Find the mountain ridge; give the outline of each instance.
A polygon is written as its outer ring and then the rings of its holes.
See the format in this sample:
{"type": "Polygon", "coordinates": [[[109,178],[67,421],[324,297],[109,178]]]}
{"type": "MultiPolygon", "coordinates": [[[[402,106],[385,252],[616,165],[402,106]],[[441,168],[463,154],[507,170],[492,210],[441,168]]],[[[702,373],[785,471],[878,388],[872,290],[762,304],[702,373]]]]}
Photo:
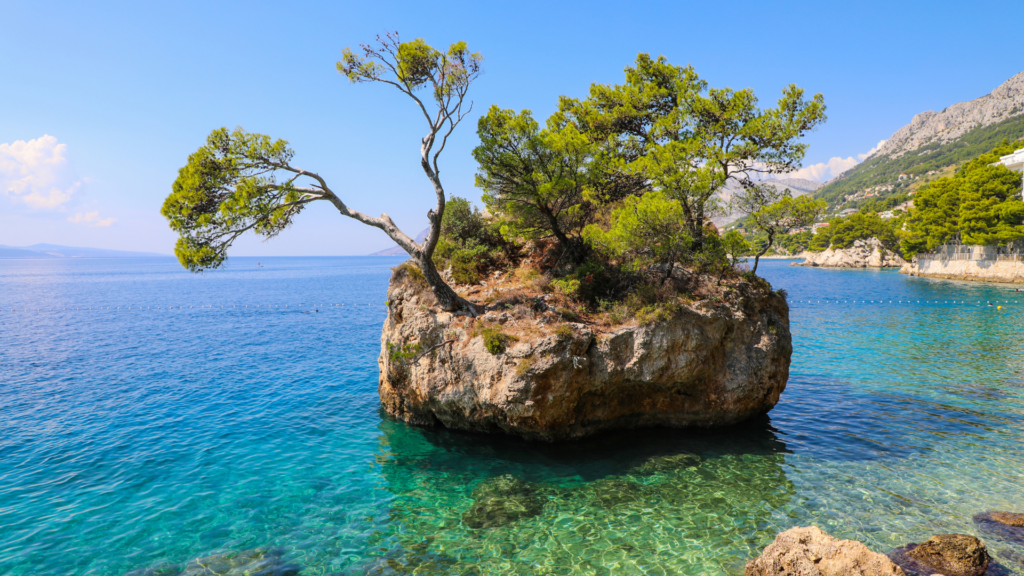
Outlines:
{"type": "Polygon", "coordinates": [[[168,258],[173,256],[165,254],[103,249],[83,247],[74,247],[42,243],[21,247],[14,246],[0,245],[0,259],[39,259],[62,258],[128,258],[155,257],[168,258]]]}
{"type": "Polygon", "coordinates": [[[815,197],[825,199],[833,211],[846,207],[855,207],[870,198],[882,198],[908,192],[959,165],[999,145],[1004,139],[1012,141],[1024,137],[1024,71],[1015,75],[984,96],[969,101],[952,104],[939,112],[927,111],[915,115],[909,123],[896,131],[862,162],[833,178],[814,193],[815,197]]]}
{"type": "Polygon", "coordinates": [[[1008,79],[989,93],[976,99],[951,105],[938,112],[929,110],[916,114],[909,123],[898,130],[868,158],[888,156],[894,159],[916,150],[927,143],[936,142],[944,144],[954,141],[976,128],[992,125],[1024,112],[1024,70],[1008,79]]]}

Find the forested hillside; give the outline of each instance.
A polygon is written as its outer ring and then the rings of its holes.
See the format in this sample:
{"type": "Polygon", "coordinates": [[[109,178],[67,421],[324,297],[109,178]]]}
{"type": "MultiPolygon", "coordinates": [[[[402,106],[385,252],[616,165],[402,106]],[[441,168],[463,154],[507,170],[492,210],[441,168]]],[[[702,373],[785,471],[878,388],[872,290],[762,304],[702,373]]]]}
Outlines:
{"type": "Polygon", "coordinates": [[[934,143],[926,144],[914,151],[895,158],[888,156],[875,156],[847,171],[815,192],[814,197],[825,199],[831,208],[856,207],[867,199],[847,201],[847,197],[876,186],[892,186],[891,190],[878,190],[879,199],[905,192],[906,179],[902,185],[898,180],[900,173],[923,178],[931,171],[939,172],[944,168],[960,165],[996,147],[1005,139],[1012,141],[1024,137],[1024,115],[1009,118],[998,123],[971,130],[955,141],[944,144],[934,143]]]}

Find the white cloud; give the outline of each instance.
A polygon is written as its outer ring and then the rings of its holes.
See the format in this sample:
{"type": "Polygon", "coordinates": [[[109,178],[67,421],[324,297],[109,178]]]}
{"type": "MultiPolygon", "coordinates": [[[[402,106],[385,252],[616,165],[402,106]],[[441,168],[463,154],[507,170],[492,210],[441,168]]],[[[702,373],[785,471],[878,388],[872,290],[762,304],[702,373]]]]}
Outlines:
{"type": "Polygon", "coordinates": [[[852,168],[878,150],[887,140],[882,140],[873,148],[865,153],[859,154],[855,157],[851,156],[846,158],[836,157],[831,158],[828,162],[819,163],[804,167],[787,175],[788,177],[803,178],[825,182],[852,168]]]}
{"type": "Polygon", "coordinates": [[[16,141],[9,144],[0,142],[0,194],[33,210],[54,210],[62,208],[82,186],[82,182],[73,179],[66,157],[67,146],[58,142],[54,136],[45,135],[39,138],[27,141],[16,141]]]}
{"type": "Polygon", "coordinates": [[[85,225],[97,227],[110,227],[117,219],[113,217],[104,219],[100,219],[98,210],[93,212],[81,213],[76,213],[75,216],[68,218],[69,222],[85,224],[85,225]]]}
{"type": "Polygon", "coordinates": [[[862,154],[858,154],[859,161],[862,161],[876,152],[888,141],[886,140],[880,140],[876,146],[867,152],[862,154]]]}

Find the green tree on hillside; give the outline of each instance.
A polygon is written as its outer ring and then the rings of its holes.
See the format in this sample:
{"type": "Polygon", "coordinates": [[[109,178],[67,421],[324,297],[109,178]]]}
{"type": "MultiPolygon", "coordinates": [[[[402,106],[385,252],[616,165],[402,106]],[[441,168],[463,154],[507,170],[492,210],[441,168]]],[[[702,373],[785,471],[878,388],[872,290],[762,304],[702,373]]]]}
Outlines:
{"type": "Polygon", "coordinates": [[[923,187],[914,197],[915,206],[907,218],[906,232],[902,236],[903,251],[909,257],[922,252],[929,252],[947,242],[983,245],[1004,245],[1024,237],[1024,203],[1020,199],[1021,175],[1002,166],[990,166],[1002,155],[1009,154],[1018,143],[1004,143],[1000,147],[965,164],[951,177],[937,179],[923,187]]]}

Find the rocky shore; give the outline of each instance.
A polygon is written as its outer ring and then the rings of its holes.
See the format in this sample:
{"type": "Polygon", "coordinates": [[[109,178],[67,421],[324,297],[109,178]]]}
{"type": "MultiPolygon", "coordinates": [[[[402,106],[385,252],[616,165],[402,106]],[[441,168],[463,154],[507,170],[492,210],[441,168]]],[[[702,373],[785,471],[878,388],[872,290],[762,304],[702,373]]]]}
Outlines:
{"type": "Polygon", "coordinates": [[[830,248],[820,253],[805,251],[798,256],[805,261],[791,265],[795,266],[829,267],[838,268],[879,268],[894,267],[898,268],[905,265],[906,261],[897,254],[884,248],[878,240],[874,238],[864,240],[856,240],[850,248],[836,249],[830,248]]]}
{"type": "Polygon", "coordinates": [[[786,299],[763,285],[742,281],[718,288],[720,294],[691,302],[675,312],[672,318],[641,324],[631,318],[613,326],[567,320],[566,316],[547,304],[543,293],[524,296],[512,279],[494,279],[489,286],[460,287],[468,294],[499,301],[480,317],[454,315],[429,306],[429,292],[400,266],[393,275],[388,294],[388,316],[384,323],[381,343],[379,393],[383,409],[395,418],[414,424],[484,432],[503,432],[532,440],[553,441],[587,436],[603,430],[652,426],[707,427],[733,424],[771,410],[787,383],[792,347],[786,299]],[[502,294],[520,292],[515,305],[500,302],[502,294]]]}
{"type": "MultiPolygon", "coordinates": [[[[872,551],[861,542],[836,539],[817,527],[794,527],[778,534],[773,542],[755,559],[746,564],[744,576],[1000,576],[1012,573],[992,558],[983,542],[976,536],[965,534],[941,534],[933,536],[920,544],[910,543],[895,549],[887,555],[872,551]]],[[[1024,543],[1024,514],[999,511],[977,514],[973,519],[980,531],[1011,542],[1024,543]]],[[[1023,558],[1016,554],[1003,555],[1014,562],[1023,558]]]]}

